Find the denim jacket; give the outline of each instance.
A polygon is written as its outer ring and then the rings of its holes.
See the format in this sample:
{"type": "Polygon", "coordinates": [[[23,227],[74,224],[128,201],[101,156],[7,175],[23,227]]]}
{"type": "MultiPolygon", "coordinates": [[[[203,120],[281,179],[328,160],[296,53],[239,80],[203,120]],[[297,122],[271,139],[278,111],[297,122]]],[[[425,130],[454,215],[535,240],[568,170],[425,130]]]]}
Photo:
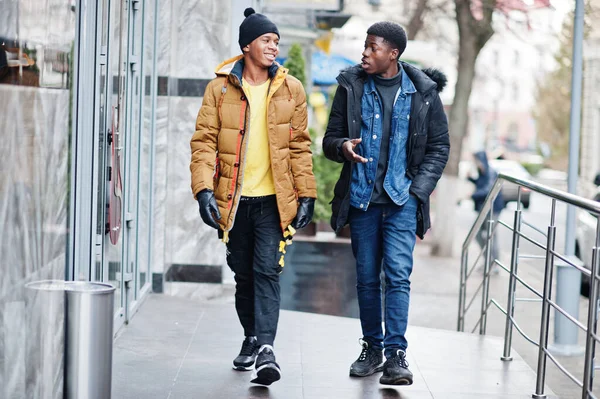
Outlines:
{"type": "MultiPolygon", "coordinates": [[[[350,205],[361,210],[367,210],[372,196],[379,158],[383,123],[381,118],[383,106],[372,77],[368,76],[365,82],[361,103],[361,144],[355,148],[355,151],[369,162],[356,164],[352,172],[350,205]]],[[[406,173],[407,163],[407,142],[409,134],[409,126],[412,96],[416,91],[414,84],[401,67],[402,78],[400,87],[397,93],[393,108],[391,130],[389,139],[388,166],[383,186],[385,190],[395,204],[402,205],[408,200],[411,181],[406,173]]]]}
{"type": "MultiPolygon", "coordinates": [[[[447,120],[439,93],[445,87],[447,80],[444,74],[434,69],[421,70],[412,65],[401,61],[403,71],[414,85],[416,92],[411,95],[411,107],[409,127],[410,134],[406,147],[407,177],[412,180],[409,190],[419,201],[417,213],[417,235],[422,239],[430,226],[430,196],[441,176],[449,155],[450,144],[447,120]]],[[[359,164],[346,160],[341,150],[345,141],[361,137],[362,113],[361,107],[362,97],[368,76],[359,64],[341,72],[337,79],[339,84],[333,102],[329,121],[323,141],[323,150],[326,157],[332,161],[343,163],[343,167],[334,189],[334,197],[331,203],[332,207],[331,226],[337,233],[347,224],[350,207],[350,195],[353,172],[359,164]]],[[[362,144],[354,149],[361,150],[362,144]]],[[[399,154],[390,154],[390,158],[399,154]]]]}

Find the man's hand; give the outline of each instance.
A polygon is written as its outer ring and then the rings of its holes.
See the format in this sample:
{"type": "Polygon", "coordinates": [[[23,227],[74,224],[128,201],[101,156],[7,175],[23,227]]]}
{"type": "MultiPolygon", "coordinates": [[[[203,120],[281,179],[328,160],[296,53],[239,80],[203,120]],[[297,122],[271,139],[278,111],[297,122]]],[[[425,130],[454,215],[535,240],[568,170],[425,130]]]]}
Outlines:
{"type": "Polygon", "coordinates": [[[368,162],[368,160],[355,153],[354,148],[363,140],[360,138],[358,139],[352,139],[344,142],[342,146],[342,152],[345,158],[349,161],[357,163],[364,163],[368,162]]]}
{"type": "Polygon", "coordinates": [[[204,223],[211,227],[215,229],[219,229],[220,227],[216,220],[221,220],[221,215],[219,211],[213,191],[208,189],[204,189],[197,195],[197,199],[199,204],[199,209],[201,217],[204,223]]]}
{"type": "Polygon", "coordinates": [[[292,223],[292,227],[296,229],[301,229],[305,227],[309,224],[313,217],[315,200],[314,198],[300,197],[298,200],[299,204],[296,216],[292,223]]]}

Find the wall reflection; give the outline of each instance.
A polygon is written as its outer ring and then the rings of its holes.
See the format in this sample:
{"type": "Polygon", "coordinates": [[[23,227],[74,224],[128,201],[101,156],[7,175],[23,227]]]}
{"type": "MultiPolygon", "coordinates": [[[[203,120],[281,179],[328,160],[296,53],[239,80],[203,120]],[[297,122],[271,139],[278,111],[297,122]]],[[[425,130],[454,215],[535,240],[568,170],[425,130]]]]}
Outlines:
{"type": "Polygon", "coordinates": [[[0,5],[0,84],[8,84],[25,86],[67,89],[69,83],[70,63],[75,30],[75,0],[48,0],[43,2],[28,0],[1,0],[0,5]]]}
{"type": "Polygon", "coordinates": [[[26,86],[68,89],[71,60],[70,49],[60,49],[29,42],[20,42],[14,39],[0,38],[0,84],[8,84],[26,86]]]}
{"type": "Polygon", "coordinates": [[[27,0],[1,0],[0,6],[0,138],[0,275],[0,398],[62,398],[62,361],[62,357],[54,355],[63,351],[47,352],[60,348],[63,333],[60,321],[61,306],[47,307],[55,302],[35,300],[24,286],[29,281],[64,278],[66,253],[69,186],[69,152],[72,52],[75,35],[75,17],[70,0],[49,0],[42,2],[27,0]]]}
{"type": "Polygon", "coordinates": [[[286,260],[284,270],[280,276],[281,288],[281,309],[358,318],[359,313],[356,290],[356,275],[355,262],[349,240],[319,241],[299,237],[287,249],[286,260]]]}

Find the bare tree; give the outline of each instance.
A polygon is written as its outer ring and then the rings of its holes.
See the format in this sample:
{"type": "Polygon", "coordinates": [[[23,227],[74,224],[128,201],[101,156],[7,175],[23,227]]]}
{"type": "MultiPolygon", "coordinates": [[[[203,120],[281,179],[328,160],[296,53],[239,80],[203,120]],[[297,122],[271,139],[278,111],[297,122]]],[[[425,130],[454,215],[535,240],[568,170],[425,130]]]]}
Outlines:
{"type": "Polygon", "coordinates": [[[454,98],[449,118],[449,129],[451,136],[451,147],[450,159],[446,168],[446,173],[454,176],[458,176],[458,166],[462,149],[462,143],[467,131],[468,115],[468,104],[472,89],[477,58],[480,52],[492,36],[494,32],[492,25],[492,17],[497,0],[482,0],[482,19],[475,19],[470,0],[455,0],[457,21],[459,33],[458,72],[454,98]]]}
{"type": "Polygon", "coordinates": [[[424,24],[424,16],[428,10],[428,4],[429,0],[418,0],[416,6],[406,27],[408,40],[414,40],[418,32],[423,28],[424,24]]]}
{"type": "Polygon", "coordinates": [[[449,128],[451,145],[450,158],[437,190],[438,204],[436,208],[436,228],[434,232],[435,241],[433,246],[432,253],[439,256],[451,256],[453,252],[454,240],[453,241],[456,216],[457,189],[455,190],[458,173],[458,167],[462,151],[463,140],[467,132],[468,120],[468,105],[475,75],[475,67],[478,55],[485,45],[493,35],[492,18],[498,0],[480,0],[476,3],[470,0],[455,0],[456,21],[458,26],[459,38],[457,79],[454,98],[449,117],[449,128]],[[439,203],[443,200],[444,204],[439,203]]]}

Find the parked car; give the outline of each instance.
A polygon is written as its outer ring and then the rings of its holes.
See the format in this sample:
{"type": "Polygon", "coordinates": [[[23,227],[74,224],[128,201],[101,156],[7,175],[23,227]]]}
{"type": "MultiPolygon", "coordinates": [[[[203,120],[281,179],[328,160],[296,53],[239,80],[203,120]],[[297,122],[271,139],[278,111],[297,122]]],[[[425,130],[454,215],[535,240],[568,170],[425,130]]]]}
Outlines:
{"type": "MultiPolygon", "coordinates": [[[[531,181],[532,177],[530,174],[522,165],[515,161],[502,159],[494,159],[490,161],[490,166],[498,172],[517,178],[531,181]]],[[[516,184],[505,182],[502,191],[505,202],[517,202],[518,196],[518,187],[516,184]]],[[[521,202],[524,208],[528,210],[530,203],[530,190],[523,187],[521,189],[521,202]]]]}
{"type": "MultiPolygon", "coordinates": [[[[576,240],[575,256],[581,260],[585,268],[591,269],[592,259],[592,249],[595,245],[597,218],[596,216],[584,210],[578,210],[577,217],[576,240]]],[[[582,276],[581,290],[581,294],[588,296],[587,295],[589,291],[589,279],[586,275],[582,276]]],[[[598,188],[595,195],[591,198],[595,201],[600,202],[600,188],[598,188]]]]}

